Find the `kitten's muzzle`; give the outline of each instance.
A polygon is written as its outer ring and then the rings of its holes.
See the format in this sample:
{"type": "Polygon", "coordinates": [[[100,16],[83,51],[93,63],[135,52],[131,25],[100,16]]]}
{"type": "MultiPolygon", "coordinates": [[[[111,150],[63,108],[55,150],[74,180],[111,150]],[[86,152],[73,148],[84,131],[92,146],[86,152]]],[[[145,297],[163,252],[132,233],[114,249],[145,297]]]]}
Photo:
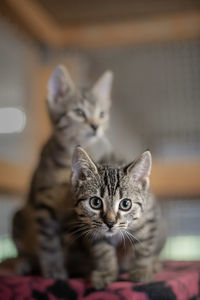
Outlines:
{"type": "Polygon", "coordinates": [[[111,221],[113,222],[110,221],[109,221],[105,222],[105,223],[110,230],[116,223],[116,222],[111,221]]]}
{"type": "Polygon", "coordinates": [[[95,133],[97,131],[98,127],[98,125],[92,124],[90,125],[91,127],[94,131],[95,133]]]}

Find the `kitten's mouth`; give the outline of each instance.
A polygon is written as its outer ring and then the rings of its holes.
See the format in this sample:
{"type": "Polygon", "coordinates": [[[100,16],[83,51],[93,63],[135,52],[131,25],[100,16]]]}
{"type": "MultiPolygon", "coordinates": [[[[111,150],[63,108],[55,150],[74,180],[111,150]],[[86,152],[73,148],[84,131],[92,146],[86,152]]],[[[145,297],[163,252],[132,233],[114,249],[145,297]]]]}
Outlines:
{"type": "Polygon", "coordinates": [[[112,229],[107,229],[105,232],[105,233],[107,236],[111,236],[117,233],[116,232],[116,231],[112,229]]]}
{"type": "Polygon", "coordinates": [[[103,133],[101,129],[102,128],[98,128],[98,129],[94,131],[94,130],[87,133],[86,137],[92,139],[92,138],[101,137],[103,133]]]}
{"type": "Polygon", "coordinates": [[[97,132],[90,132],[85,136],[88,138],[93,138],[97,137],[98,133],[97,135],[97,132]]]}

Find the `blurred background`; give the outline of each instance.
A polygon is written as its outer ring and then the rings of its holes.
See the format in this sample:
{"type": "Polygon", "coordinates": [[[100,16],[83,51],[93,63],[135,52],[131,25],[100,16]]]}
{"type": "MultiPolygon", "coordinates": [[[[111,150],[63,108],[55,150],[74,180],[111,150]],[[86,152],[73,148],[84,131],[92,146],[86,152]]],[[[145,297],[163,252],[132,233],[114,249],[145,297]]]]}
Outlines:
{"type": "Polygon", "coordinates": [[[94,82],[107,68],[114,71],[113,100],[111,112],[111,123],[108,135],[117,152],[130,160],[146,149],[150,149],[153,155],[152,189],[161,202],[167,225],[168,239],[161,256],[165,259],[192,260],[200,259],[200,80],[200,0],[100,0],[57,0],[0,0],[0,7],[0,260],[17,255],[10,237],[11,218],[15,210],[24,203],[31,173],[34,168],[40,148],[48,136],[50,128],[45,103],[47,81],[54,67],[58,64],[65,64],[78,86],[94,82]]]}

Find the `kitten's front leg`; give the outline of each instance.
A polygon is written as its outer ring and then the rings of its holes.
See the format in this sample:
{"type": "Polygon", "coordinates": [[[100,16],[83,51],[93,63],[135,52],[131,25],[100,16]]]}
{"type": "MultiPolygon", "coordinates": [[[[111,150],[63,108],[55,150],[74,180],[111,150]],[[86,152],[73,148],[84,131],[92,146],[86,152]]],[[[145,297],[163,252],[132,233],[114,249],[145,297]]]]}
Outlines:
{"type": "Polygon", "coordinates": [[[39,259],[42,275],[46,277],[50,277],[58,279],[63,279],[67,278],[67,274],[64,265],[64,261],[63,254],[59,232],[59,225],[57,219],[56,221],[55,213],[52,208],[47,205],[42,204],[35,207],[35,217],[37,226],[37,230],[38,244],[37,246],[39,259]]]}
{"type": "Polygon", "coordinates": [[[150,228],[148,228],[146,236],[143,237],[143,241],[140,240],[132,249],[130,262],[130,269],[129,274],[130,280],[137,282],[148,282],[153,280],[153,274],[155,273],[156,269],[156,264],[158,267],[158,257],[156,254],[156,249],[155,251],[156,243],[156,235],[152,236],[149,232],[150,228]]]}
{"type": "Polygon", "coordinates": [[[153,280],[154,268],[154,257],[137,257],[134,264],[131,264],[131,267],[129,273],[129,277],[131,281],[136,282],[148,282],[153,280]]]}
{"type": "Polygon", "coordinates": [[[97,243],[92,246],[92,252],[94,260],[95,268],[91,275],[91,281],[93,286],[97,289],[101,289],[106,287],[111,283],[117,279],[118,275],[118,266],[116,252],[114,247],[105,241],[102,241],[97,243]]]}
{"type": "Polygon", "coordinates": [[[143,247],[139,246],[137,249],[137,247],[132,251],[131,256],[129,273],[129,277],[131,281],[138,282],[148,282],[153,280],[153,275],[156,271],[156,266],[158,266],[158,258],[157,256],[153,254],[151,247],[146,246],[148,245],[143,245],[143,247]]]}

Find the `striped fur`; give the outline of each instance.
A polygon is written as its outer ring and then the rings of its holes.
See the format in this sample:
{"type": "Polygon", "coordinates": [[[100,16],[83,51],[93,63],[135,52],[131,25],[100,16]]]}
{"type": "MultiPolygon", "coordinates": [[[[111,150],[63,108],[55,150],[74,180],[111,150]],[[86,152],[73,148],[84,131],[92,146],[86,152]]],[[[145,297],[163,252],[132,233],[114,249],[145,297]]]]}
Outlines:
{"type": "Polygon", "coordinates": [[[149,177],[151,169],[151,156],[148,151],[142,154],[139,158],[129,165],[124,167],[113,167],[105,165],[99,165],[94,163],[83,149],[76,148],[73,158],[73,164],[72,185],[76,200],[75,205],[75,209],[80,227],[81,234],[90,241],[91,252],[94,263],[94,268],[91,274],[91,278],[93,285],[97,288],[103,288],[116,279],[120,270],[129,270],[130,280],[137,281],[149,281],[156,270],[158,265],[158,255],[163,245],[165,238],[160,210],[157,202],[149,190],[149,177]],[[130,199],[132,206],[128,211],[120,210],[120,204],[123,199],[130,199]],[[95,209],[91,206],[91,200],[94,197],[98,197],[103,205],[99,208],[95,209]]]}
{"type": "MultiPolygon", "coordinates": [[[[72,163],[71,187],[63,186],[49,189],[45,202],[38,202],[35,208],[37,212],[37,221],[40,225],[42,240],[40,244],[42,248],[42,275],[65,279],[67,275],[72,276],[86,276],[90,275],[93,286],[99,290],[117,279],[120,271],[129,271],[130,280],[137,281],[148,281],[152,279],[152,275],[158,268],[158,255],[164,243],[165,238],[159,206],[149,189],[149,179],[151,168],[151,156],[149,152],[144,153],[132,163],[126,166],[113,166],[94,163],[88,155],[81,147],[77,147],[74,152],[72,163]],[[132,206],[127,212],[120,209],[120,203],[125,199],[130,199],[132,206]],[[91,200],[95,197],[101,200],[102,206],[97,209],[91,206],[91,200]],[[51,201],[55,197],[54,192],[58,200],[56,203],[51,201]]],[[[35,257],[32,261],[37,261],[37,257],[35,257]]]]}
{"type": "Polygon", "coordinates": [[[53,130],[49,139],[42,149],[38,165],[34,172],[26,205],[22,210],[16,213],[13,220],[13,238],[19,251],[19,260],[18,269],[19,273],[23,273],[30,269],[28,265],[27,256],[31,262],[39,260],[39,266],[44,276],[52,276],[58,278],[66,278],[66,272],[63,266],[64,261],[63,257],[63,253],[61,245],[59,219],[62,215],[63,209],[61,204],[67,193],[70,179],[72,154],[75,146],[82,145],[89,150],[91,144],[105,139],[104,135],[109,119],[109,110],[111,103],[110,97],[112,81],[112,74],[108,71],[103,75],[91,89],[77,89],[67,71],[63,66],[59,66],[54,71],[48,83],[48,91],[47,100],[48,108],[53,130]],[[31,233],[31,243],[29,242],[30,238],[31,233]]]}

